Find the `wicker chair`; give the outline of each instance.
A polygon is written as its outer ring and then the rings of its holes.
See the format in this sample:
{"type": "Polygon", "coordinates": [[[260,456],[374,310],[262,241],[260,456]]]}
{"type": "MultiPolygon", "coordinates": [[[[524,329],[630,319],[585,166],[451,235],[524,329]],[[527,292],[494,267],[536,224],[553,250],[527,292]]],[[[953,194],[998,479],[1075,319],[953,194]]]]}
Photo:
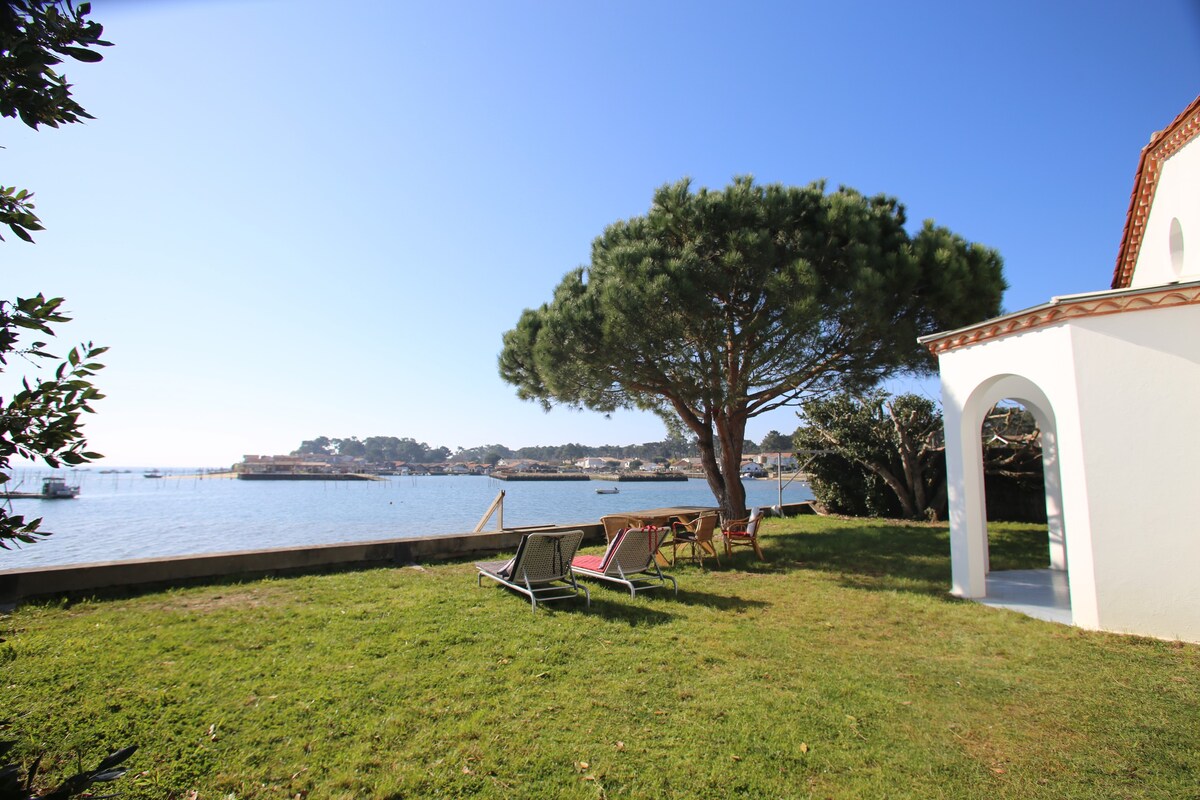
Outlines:
{"type": "Polygon", "coordinates": [[[608,515],[600,517],[600,520],[604,528],[606,542],[611,542],[615,535],[621,530],[631,527],[641,527],[642,523],[639,519],[626,515],[608,515]]]}
{"type": "Polygon", "coordinates": [[[734,547],[752,547],[759,560],[766,560],[759,544],[758,532],[763,515],[760,510],[755,509],[750,518],[728,521],[722,525],[722,536],[727,557],[732,559],[732,551],[734,547]]]}
{"type": "Polygon", "coordinates": [[[674,565],[679,547],[690,547],[692,561],[698,560],[702,567],[705,555],[712,555],[720,566],[719,556],[714,541],[717,516],[716,512],[707,512],[699,515],[690,521],[675,521],[672,525],[672,538],[662,544],[662,548],[671,547],[671,563],[674,565]]]}

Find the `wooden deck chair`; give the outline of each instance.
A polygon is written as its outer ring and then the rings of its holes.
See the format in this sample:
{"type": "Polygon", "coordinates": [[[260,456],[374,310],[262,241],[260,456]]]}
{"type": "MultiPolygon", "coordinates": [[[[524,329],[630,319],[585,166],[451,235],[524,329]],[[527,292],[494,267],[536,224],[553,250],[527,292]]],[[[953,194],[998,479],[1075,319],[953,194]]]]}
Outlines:
{"type": "Polygon", "coordinates": [[[714,512],[704,512],[689,522],[678,521],[672,522],[672,538],[662,544],[663,549],[670,546],[672,551],[671,564],[676,562],[678,548],[687,546],[691,548],[691,557],[693,561],[698,559],[701,567],[706,554],[713,556],[720,566],[719,556],[714,543],[714,536],[718,515],[714,512]]]}
{"type": "Polygon", "coordinates": [[[765,559],[758,540],[758,533],[763,514],[760,509],[755,509],[749,519],[732,520],[722,525],[722,536],[727,557],[731,559],[733,547],[752,547],[760,561],[765,559]]]}
{"type": "Polygon", "coordinates": [[[477,585],[482,585],[482,579],[486,577],[529,597],[535,612],[539,602],[577,597],[580,592],[584,592],[586,604],[590,608],[590,594],[587,588],[576,583],[570,564],[583,538],[583,530],[562,532],[535,532],[523,537],[513,558],[508,561],[477,562],[477,585]]]}
{"type": "Polygon", "coordinates": [[[677,595],[678,589],[676,579],[662,572],[655,560],[655,555],[668,532],[667,528],[640,527],[627,529],[618,533],[609,544],[603,555],[586,555],[576,556],[571,563],[571,569],[576,575],[620,584],[627,587],[633,597],[639,591],[664,587],[669,579],[677,595]]]}

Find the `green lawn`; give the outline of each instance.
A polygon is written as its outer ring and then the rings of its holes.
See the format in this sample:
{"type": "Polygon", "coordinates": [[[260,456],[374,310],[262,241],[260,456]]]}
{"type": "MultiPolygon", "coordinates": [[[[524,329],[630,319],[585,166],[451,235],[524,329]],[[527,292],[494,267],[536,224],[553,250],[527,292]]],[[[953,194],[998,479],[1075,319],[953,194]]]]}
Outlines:
{"type": "MultiPolygon", "coordinates": [[[[131,742],[141,746],[116,788],[130,798],[564,797],[569,798],[1081,798],[1200,797],[1200,646],[1079,631],[948,598],[948,537],[945,527],[803,517],[765,524],[766,565],[741,552],[731,567],[678,567],[681,593],[630,598],[618,589],[593,585],[591,610],[568,601],[531,614],[528,601],[489,582],[479,589],[469,562],[201,586],[126,597],[26,605],[0,620],[3,738],[17,739],[23,757],[43,749],[68,760],[54,766],[59,774],[131,742]]],[[[993,567],[1040,567],[1045,561],[1045,529],[1007,524],[993,534],[993,567]]]]}

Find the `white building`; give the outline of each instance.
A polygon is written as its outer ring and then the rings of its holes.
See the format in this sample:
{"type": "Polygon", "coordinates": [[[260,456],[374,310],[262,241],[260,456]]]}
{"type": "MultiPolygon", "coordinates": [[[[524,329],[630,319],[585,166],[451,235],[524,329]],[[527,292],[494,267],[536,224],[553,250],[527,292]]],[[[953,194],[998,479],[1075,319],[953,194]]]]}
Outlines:
{"type": "Polygon", "coordinates": [[[741,463],[740,474],[743,477],[766,477],[767,473],[766,469],[756,461],[752,460],[741,463]]]}
{"type": "Polygon", "coordinates": [[[782,469],[795,469],[798,465],[795,455],[791,453],[761,453],[753,458],[759,464],[769,468],[778,467],[782,469]]]}
{"type": "Polygon", "coordinates": [[[1020,578],[1058,595],[1059,618],[1085,628],[1200,642],[1200,520],[1195,499],[1200,483],[1200,428],[1193,419],[1200,398],[1200,110],[1200,97],[1143,149],[1111,289],[1055,298],[1042,305],[921,340],[940,358],[950,502],[953,594],[988,602],[1009,589],[1003,573],[989,573],[980,430],[984,414],[999,399],[1018,400],[1035,415],[1042,431],[1050,540],[1047,572],[1020,578]]]}

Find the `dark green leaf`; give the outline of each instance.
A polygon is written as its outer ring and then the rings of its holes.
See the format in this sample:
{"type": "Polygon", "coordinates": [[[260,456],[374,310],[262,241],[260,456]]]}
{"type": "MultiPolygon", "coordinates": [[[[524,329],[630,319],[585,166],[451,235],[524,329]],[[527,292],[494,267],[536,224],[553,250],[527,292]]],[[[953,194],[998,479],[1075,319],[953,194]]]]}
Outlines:
{"type": "Polygon", "coordinates": [[[74,47],[65,47],[62,51],[79,61],[92,63],[102,61],[103,57],[100,53],[82,48],[74,47]]]}

